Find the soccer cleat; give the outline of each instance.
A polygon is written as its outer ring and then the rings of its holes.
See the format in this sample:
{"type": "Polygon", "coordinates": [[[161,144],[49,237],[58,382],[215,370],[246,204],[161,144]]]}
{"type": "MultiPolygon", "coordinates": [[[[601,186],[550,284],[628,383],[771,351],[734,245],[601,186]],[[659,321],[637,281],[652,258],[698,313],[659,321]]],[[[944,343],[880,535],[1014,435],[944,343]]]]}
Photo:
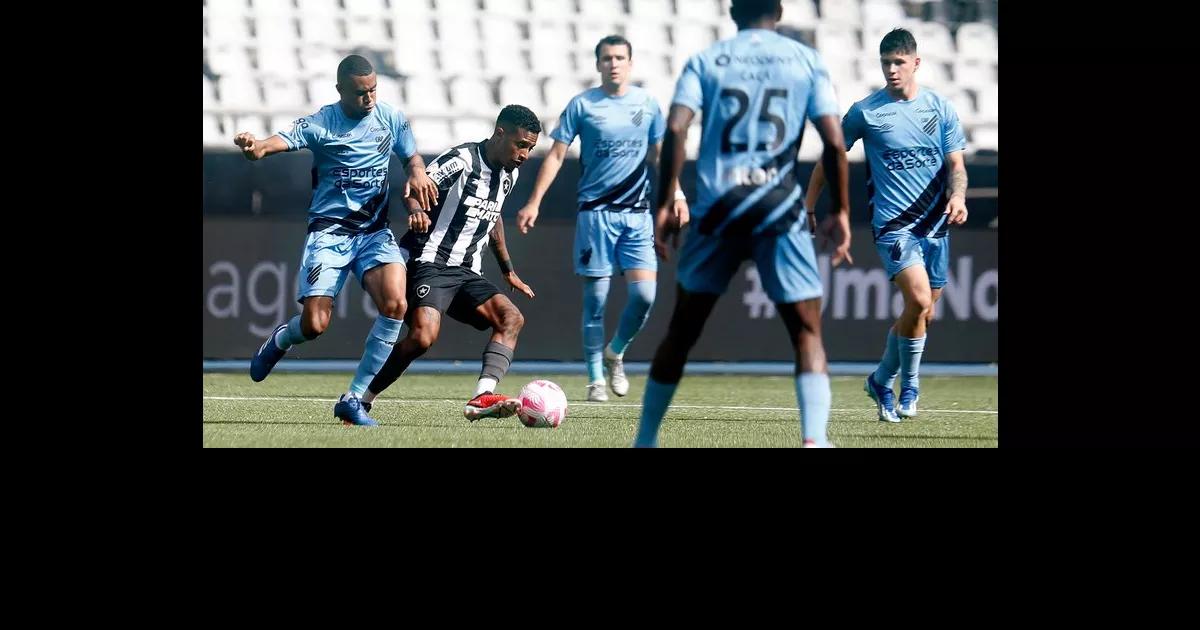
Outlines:
{"type": "Polygon", "coordinates": [[[605,389],[605,383],[592,383],[587,386],[587,402],[607,402],[609,399],[605,389]]]}
{"type": "Polygon", "coordinates": [[[260,382],[266,378],[277,363],[288,352],[279,348],[274,341],[275,337],[279,332],[287,327],[286,323],[276,328],[253,356],[250,367],[250,374],[253,382],[260,382]]]}
{"type": "Polygon", "coordinates": [[[377,426],[378,422],[366,414],[370,407],[369,403],[363,403],[359,397],[343,394],[335,405],[334,410],[334,416],[342,420],[346,426],[377,426]]]}
{"type": "Polygon", "coordinates": [[[518,399],[489,392],[485,392],[476,396],[467,403],[463,411],[465,418],[472,422],[482,418],[504,418],[514,416],[520,408],[521,404],[518,399]]]}
{"type": "Polygon", "coordinates": [[[837,448],[832,442],[826,441],[825,446],[821,446],[817,444],[815,440],[810,439],[806,439],[803,444],[803,448],[837,448]]]}
{"type": "Polygon", "coordinates": [[[630,387],[624,371],[622,357],[616,356],[610,359],[606,350],[603,362],[604,369],[609,383],[613,393],[620,397],[626,396],[630,387]]]}
{"type": "Polygon", "coordinates": [[[911,387],[902,387],[899,399],[899,405],[897,409],[897,413],[900,417],[907,418],[913,417],[917,415],[917,402],[919,399],[919,390],[911,387]]]}
{"type": "Polygon", "coordinates": [[[901,422],[894,409],[894,394],[891,389],[880,386],[876,384],[871,373],[866,379],[864,386],[864,390],[872,400],[876,403],[878,410],[878,417],[880,421],[895,423],[901,422]]]}

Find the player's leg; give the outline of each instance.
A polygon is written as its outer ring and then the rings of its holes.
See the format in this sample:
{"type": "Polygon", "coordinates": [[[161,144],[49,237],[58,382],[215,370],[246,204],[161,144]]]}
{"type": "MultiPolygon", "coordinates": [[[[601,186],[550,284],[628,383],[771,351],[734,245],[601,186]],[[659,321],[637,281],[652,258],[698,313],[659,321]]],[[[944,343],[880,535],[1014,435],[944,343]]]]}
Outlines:
{"type": "Polygon", "coordinates": [[[713,307],[724,292],[732,276],[744,258],[749,255],[749,250],[739,241],[726,242],[716,236],[701,234],[693,223],[678,257],[678,286],[676,302],[666,334],[657,349],[652,363],[643,398],[642,412],[634,447],[655,447],[658,443],[658,431],[666,411],[682,377],[688,354],[700,335],[713,307]]]}
{"type": "MultiPolygon", "coordinates": [[[[896,411],[895,396],[893,392],[894,383],[901,367],[901,353],[899,325],[900,319],[889,328],[881,361],[874,371],[865,378],[864,390],[876,405],[879,420],[893,423],[902,421],[896,411]]],[[[876,247],[889,279],[895,280],[900,273],[914,266],[923,267],[924,260],[919,240],[906,231],[894,231],[879,236],[876,240],[876,247]]],[[[909,298],[905,298],[906,308],[909,298]]]]}
{"type": "Polygon", "coordinates": [[[924,262],[924,269],[927,275],[929,288],[929,305],[923,311],[921,316],[923,327],[918,339],[906,339],[903,344],[898,340],[898,349],[905,346],[908,350],[908,362],[902,372],[901,388],[897,408],[898,416],[904,418],[917,416],[917,403],[919,399],[919,374],[920,360],[928,338],[928,329],[933,320],[934,308],[947,282],[949,235],[939,238],[926,238],[921,240],[924,262]]]}
{"type": "Polygon", "coordinates": [[[925,344],[927,323],[932,313],[933,301],[928,273],[924,265],[914,265],[906,268],[896,275],[894,281],[902,293],[904,301],[904,310],[895,326],[899,360],[899,373],[901,381],[901,407],[908,405],[905,415],[915,415],[915,403],[919,393],[919,367],[925,344]]]}
{"type": "Polygon", "coordinates": [[[307,236],[301,263],[300,279],[297,301],[303,305],[301,314],[278,326],[256,352],[251,361],[250,371],[252,380],[258,382],[266,378],[277,363],[291,347],[315,339],[327,329],[332,315],[333,299],[341,290],[350,271],[349,237],[328,234],[312,233],[307,236]]]}
{"type": "Polygon", "coordinates": [[[464,407],[464,416],[471,421],[486,417],[504,418],[514,415],[520,407],[520,400],[495,393],[498,385],[511,366],[518,337],[524,325],[524,317],[508,297],[498,292],[490,282],[482,277],[464,287],[464,295],[472,296],[472,301],[492,290],[497,291],[475,307],[476,314],[489,323],[493,331],[490,339],[483,352],[481,371],[473,397],[464,407]]]}
{"type": "Polygon", "coordinates": [[[584,359],[588,374],[587,401],[607,401],[603,368],[605,326],[604,317],[613,269],[613,255],[617,237],[607,211],[589,211],[578,212],[574,243],[575,262],[573,271],[583,279],[583,306],[581,314],[581,325],[584,359]]]}
{"type": "Polygon", "coordinates": [[[622,213],[619,220],[624,223],[621,236],[616,245],[616,257],[628,283],[628,298],[613,338],[604,350],[604,365],[611,390],[620,397],[628,394],[629,384],[623,369],[623,354],[648,319],[656,294],[657,259],[653,247],[653,224],[651,214],[646,213],[622,213]]]}
{"type": "Polygon", "coordinates": [[[348,390],[339,400],[334,409],[335,415],[345,421],[350,421],[370,411],[371,404],[351,399],[360,399],[365,393],[368,385],[386,360],[399,336],[407,307],[405,292],[406,286],[406,265],[408,252],[399,248],[390,229],[385,228],[372,234],[358,236],[353,267],[356,276],[360,278],[364,289],[372,299],[379,313],[365,341],[364,351],[348,390]]]}
{"type": "Polygon", "coordinates": [[[831,403],[831,394],[826,357],[821,334],[821,306],[822,286],[812,237],[798,221],[785,233],[773,236],[756,237],[754,247],[754,258],[764,290],[774,303],[786,327],[795,355],[794,375],[799,417],[805,447],[828,447],[827,427],[831,403]]]}

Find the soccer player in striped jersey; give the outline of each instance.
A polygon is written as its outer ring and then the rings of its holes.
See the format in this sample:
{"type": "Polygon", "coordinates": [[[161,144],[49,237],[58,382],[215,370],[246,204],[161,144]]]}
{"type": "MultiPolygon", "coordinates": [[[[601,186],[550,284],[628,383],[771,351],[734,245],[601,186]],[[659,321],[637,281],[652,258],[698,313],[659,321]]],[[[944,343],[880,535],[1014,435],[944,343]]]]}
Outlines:
{"type": "Polygon", "coordinates": [[[683,224],[672,202],[682,164],[687,131],[696,112],[703,112],[700,154],[697,164],[698,189],[687,239],[679,255],[677,299],[667,333],[652,362],[635,447],[656,447],[659,426],[680,380],[686,360],[716,302],[743,261],[752,257],[766,290],[786,326],[795,355],[795,383],[805,447],[828,447],[826,431],[831,397],[820,325],[822,288],[813,243],[811,214],[805,230],[803,198],[796,174],[796,158],[806,119],[813,121],[824,144],[822,159],[837,185],[838,201],[821,229],[836,244],[832,265],[849,258],[847,164],[835,98],[826,68],[816,50],[774,32],[783,11],[779,0],[733,0],[730,12],[739,29],[734,37],[717,42],[689,59],[677,83],[664,142],[656,222],[656,247],[664,259],[669,253],[668,240],[683,224]]]}
{"type": "MultiPolygon", "coordinates": [[[[614,394],[625,397],[630,387],[623,368],[623,353],[646,322],[656,294],[657,261],[654,253],[650,166],[657,163],[666,124],[657,100],[643,89],[628,84],[633,57],[632,44],[622,36],[612,34],[600,40],[595,47],[596,65],[602,84],[573,97],[562,112],[558,128],[550,135],[554,142],[538,174],[530,200],[517,214],[518,229],[524,234],[536,224],[542,198],[557,175],[567,151],[576,136],[581,137],[581,174],[577,193],[578,213],[574,246],[574,270],[584,281],[582,324],[583,349],[588,372],[587,401],[607,401],[605,374],[614,394]],[[606,301],[614,268],[619,268],[628,283],[628,299],[611,342],[604,344],[606,301]]],[[[679,213],[687,215],[687,201],[679,190],[674,201],[679,213]]]]}
{"type": "Polygon", "coordinates": [[[534,113],[521,105],[507,105],[500,113],[492,136],[482,141],[464,143],[445,152],[427,167],[427,173],[439,189],[437,204],[426,213],[414,200],[409,200],[409,229],[400,243],[411,252],[408,293],[410,327],[407,336],[396,344],[390,356],[369,385],[363,402],[370,402],[400,376],[409,365],[431,347],[439,335],[443,313],[480,330],[492,329],[491,337],[483,352],[481,373],[473,396],[464,407],[464,416],[471,421],[486,417],[500,418],[514,415],[520,406],[519,400],[495,393],[498,383],[509,369],[524,319],[514,303],[481,274],[483,250],[489,245],[509,286],[533,299],[534,291],[517,276],[506,249],[501,209],[518,178],[518,169],[536,144],[542,126],[534,113]]]}
{"type": "Polygon", "coordinates": [[[345,57],[338,66],[336,87],[341,100],[294,122],[291,129],[261,140],[243,131],[233,141],[252,162],[280,152],[308,149],[313,153],[313,194],[308,213],[308,234],[302,256],[298,301],[303,305],[301,314],[278,326],[256,352],[251,362],[251,380],[262,381],[291,347],[313,340],[326,330],[331,320],[333,303],[351,272],[358,278],[379,312],[349,390],[339,398],[333,414],[347,424],[375,425],[359,398],[387,357],[400,332],[406,309],[405,280],[407,253],[399,248],[389,225],[390,184],[387,172],[391,153],[396,151],[410,175],[408,185],[416,196],[410,201],[426,208],[437,201],[438,188],[426,175],[424,162],[416,150],[410,123],[398,109],[376,100],[377,77],[370,62],[357,54],[345,57]]]}
{"type": "MultiPolygon", "coordinates": [[[[919,392],[919,366],[935,304],[947,282],[949,255],[949,226],[964,223],[968,215],[965,200],[967,177],[963,156],[966,144],[962,126],[951,102],[915,81],[921,62],[914,36],[905,29],[894,29],[881,40],[879,51],[886,87],[851,105],[841,124],[847,149],[862,138],[867,160],[867,181],[874,242],[888,275],[903,294],[904,310],[889,331],[881,363],[864,383],[864,390],[876,404],[879,420],[894,423],[916,415],[919,392]],[[893,389],[897,375],[901,375],[900,404],[895,405],[893,389]]],[[[811,176],[808,194],[809,208],[818,200],[825,179],[819,164],[811,176]]]]}

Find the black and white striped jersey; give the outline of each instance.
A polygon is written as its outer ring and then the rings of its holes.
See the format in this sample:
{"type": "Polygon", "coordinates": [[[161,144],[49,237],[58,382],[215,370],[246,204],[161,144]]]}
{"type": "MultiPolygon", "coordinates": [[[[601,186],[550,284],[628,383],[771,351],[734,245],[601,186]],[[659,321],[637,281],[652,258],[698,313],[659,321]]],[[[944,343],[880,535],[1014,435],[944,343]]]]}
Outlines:
{"type": "Polygon", "coordinates": [[[419,234],[409,230],[401,240],[401,245],[409,250],[414,261],[437,263],[448,267],[461,266],[481,275],[481,259],[489,240],[489,233],[499,219],[503,203],[517,181],[518,168],[509,172],[487,161],[484,141],[460,144],[438,156],[426,169],[426,173],[439,189],[438,204],[429,210],[431,226],[427,233],[419,234]]]}

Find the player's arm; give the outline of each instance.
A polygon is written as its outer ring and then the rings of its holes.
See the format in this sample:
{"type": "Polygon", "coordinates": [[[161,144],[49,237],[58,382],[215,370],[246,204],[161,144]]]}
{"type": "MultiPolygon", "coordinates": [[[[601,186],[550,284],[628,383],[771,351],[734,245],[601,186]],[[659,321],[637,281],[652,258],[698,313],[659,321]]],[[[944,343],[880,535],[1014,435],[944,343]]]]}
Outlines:
{"type": "Polygon", "coordinates": [[[815,119],[816,127],[824,145],[821,160],[814,172],[820,169],[833,176],[826,178],[834,183],[831,192],[834,202],[832,211],[822,224],[823,241],[833,241],[835,248],[830,261],[834,267],[844,259],[852,265],[853,260],[849,252],[851,240],[849,222],[848,163],[842,128],[836,116],[826,115],[815,119]]]}
{"type": "Polygon", "coordinates": [[[413,196],[406,196],[404,201],[409,212],[408,223],[409,229],[417,233],[427,233],[431,225],[431,220],[426,209],[422,207],[420,201],[413,196]]]}
{"type": "Polygon", "coordinates": [[[657,198],[657,212],[655,226],[655,247],[659,255],[664,261],[669,259],[668,246],[668,237],[672,242],[672,246],[677,245],[679,232],[689,221],[686,211],[680,215],[675,199],[675,193],[679,188],[679,178],[685,158],[685,148],[688,131],[695,114],[691,108],[678,104],[672,104],[667,123],[667,130],[663,138],[659,170],[659,184],[657,198]]]}
{"type": "Polygon", "coordinates": [[[949,215],[948,222],[952,225],[965,223],[968,213],[965,203],[965,197],[967,186],[967,174],[962,151],[955,151],[946,156],[950,165],[949,188],[949,199],[946,206],[945,214],[949,215]]]}
{"type": "Polygon", "coordinates": [[[422,209],[427,210],[437,204],[438,196],[438,187],[429,177],[426,173],[426,166],[419,153],[414,152],[404,166],[409,177],[406,187],[406,198],[415,197],[422,209]]]}
{"type": "Polygon", "coordinates": [[[252,133],[244,132],[235,135],[234,144],[240,148],[244,157],[252,162],[274,154],[288,151],[288,144],[278,135],[273,135],[265,139],[256,139],[252,133]]]}
{"type": "Polygon", "coordinates": [[[539,214],[541,201],[556,177],[563,163],[569,145],[559,140],[555,140],[544,160],[538,172],[535,182],[533,191],[526,205],[517,212],[517,227],[522,234],[527,234],[529,229],[533,227],[539,214]]]}
{"type": "Polygon", "coordinates": [[[489,245],[495,256],[504,278],[510,286],[510,290],[518,290],[533,299],[535,295],[531,288],[518,277],[511,262],[506,245],[502,217],[496,221],[490,233],[489,245]]]}

